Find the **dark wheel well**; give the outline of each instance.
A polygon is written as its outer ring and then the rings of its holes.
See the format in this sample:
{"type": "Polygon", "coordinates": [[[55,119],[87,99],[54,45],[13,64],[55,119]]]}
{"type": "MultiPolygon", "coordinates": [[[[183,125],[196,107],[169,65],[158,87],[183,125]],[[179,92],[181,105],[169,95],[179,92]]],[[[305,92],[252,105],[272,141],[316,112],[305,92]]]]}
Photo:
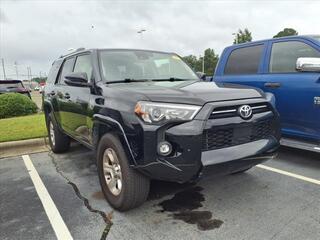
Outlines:
{"type": "Polygon", "coordinates": [[[134,160],[129,148],[130,148],[125,140],[124,136],[121,130],[117,125],[104,122],[98,122],[94,124],[93,135],[93,142],[94,146],[98,146],[100,141],[103,136],[107,134],[111,134],[117,137],[120,141],[124,149],[130,165],[134,164],[134,160]]]}
{"type": "Polygon", "coordinates": [[[48,122],[48,118],[50,114],[52,111],[52,109],[50,105],[48,104],[44,104],[43,106],[43,110],[45,115],[46,124],[48,122]]]}

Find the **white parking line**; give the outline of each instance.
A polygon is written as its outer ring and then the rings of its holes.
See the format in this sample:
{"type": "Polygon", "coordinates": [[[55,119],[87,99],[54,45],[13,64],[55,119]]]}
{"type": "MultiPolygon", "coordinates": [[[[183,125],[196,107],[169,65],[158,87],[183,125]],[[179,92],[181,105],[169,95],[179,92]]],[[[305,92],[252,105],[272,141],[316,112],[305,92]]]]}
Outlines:
{"type": "Polygon", "coordinates": [[[315,184],[320,185],[320,180],[315,179],[307,177],[293,173],[285,171],[278,169],[263,165],[259,164],[261,165],[257,165],[256,167],[260,167],[259,168],[274,172],[284,175],[288,176],[301,180],[315,184]]]}
{"type": "Polygon", "coordinates": [[[71,240],[73,239],[68,229],[61,216],[45,186],[43,183],[30,158],[29,155],[23,155],[22,157],[24,161],[26,167],[28,171],[34,185],[37,193],[41,201],[45,211],[47,215],[55,233],[57,238],[62,240],[71,240]]]}

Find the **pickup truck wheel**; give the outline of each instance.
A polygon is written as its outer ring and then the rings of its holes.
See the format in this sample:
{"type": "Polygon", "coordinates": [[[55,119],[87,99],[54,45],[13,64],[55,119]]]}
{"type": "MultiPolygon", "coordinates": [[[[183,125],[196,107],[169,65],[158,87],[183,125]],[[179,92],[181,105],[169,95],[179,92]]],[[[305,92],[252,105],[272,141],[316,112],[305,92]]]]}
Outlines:
{"type": "Polygon", "coordinates": [[[60,131],[60,130],[51,119],[49,116],[48,119],[47,126],[49,138],[49,143],[51,148],[54,153],[61,153],[65,152],[69,149],[70,145],[70,138],[65,134],[60,131]]]}
{"type": "Polygon", "coordinates": [[[149,192],[150,184],[150,180],[134,169],[130,167],[125,151],[119,139],[114,134],[106,134],[101,139],[98,146],[97,155],[97,161],[99,178],[103,194],[112,207],[120,211],[125,211],[139,206],[146,200],[149,192]]]}

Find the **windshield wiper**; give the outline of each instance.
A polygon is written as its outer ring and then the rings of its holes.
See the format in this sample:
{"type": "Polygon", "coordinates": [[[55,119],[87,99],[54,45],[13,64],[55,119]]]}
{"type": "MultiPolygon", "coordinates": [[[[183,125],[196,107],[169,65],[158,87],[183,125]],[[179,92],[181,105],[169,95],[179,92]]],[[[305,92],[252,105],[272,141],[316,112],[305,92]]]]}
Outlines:
{"type": "MultiPolygon", "coordinates": [[[[152,81],[189,81],[194,79],[185,79],[173,77],[169,77],[171,78],[156,79],[152,79],[152,81]]],[[[195,78],[194,80],[196,80],[195,78]]]]}
{"type": "Polygon", "coordinates": [[[124,83],[139,82],[145,82],[149,80],[145,79],[139,79],[125,78],[127,79],[119,80],[109,81],[105,82],[108,84],[117,83],[124,83]]]}

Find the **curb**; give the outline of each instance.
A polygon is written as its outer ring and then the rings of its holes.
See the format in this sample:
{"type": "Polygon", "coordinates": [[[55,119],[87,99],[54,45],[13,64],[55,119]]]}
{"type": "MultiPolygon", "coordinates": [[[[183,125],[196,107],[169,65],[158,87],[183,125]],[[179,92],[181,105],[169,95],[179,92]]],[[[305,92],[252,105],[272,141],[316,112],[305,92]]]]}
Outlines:
{"type": "Polygon", "coordinates": [[[5,142],[0,143],[0,158],[15,156],[23,154],[27,154],[31,153],[49,151],[49,147],[47,146],[48,140],[47,136],[42,138],[39,138],[24,140],[15,141],[5,142]]]}

